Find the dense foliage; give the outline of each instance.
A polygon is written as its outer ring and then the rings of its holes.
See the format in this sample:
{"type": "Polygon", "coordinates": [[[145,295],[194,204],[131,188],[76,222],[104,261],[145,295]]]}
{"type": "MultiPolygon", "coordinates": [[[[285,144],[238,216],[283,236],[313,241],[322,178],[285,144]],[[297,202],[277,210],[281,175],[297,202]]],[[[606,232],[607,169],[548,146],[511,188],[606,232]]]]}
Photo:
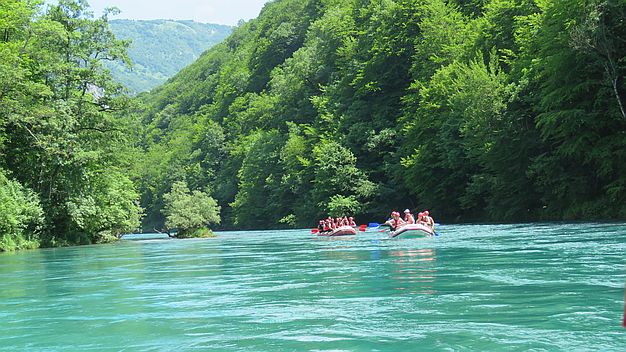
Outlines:
{"type": "Polygon", "coordinates": [[[132,68],[120,63],[112,62],[107,65],[111,70],[115,80],[129,88],[130,92],[134,94],[147,91],[163,83],[169,78],[194,61],[206,50],[225,39],[231,33],[232,27],[224,25],[199,23],[194,21],[154,20],[130,20],[116,19],[109,22],[111,29],[117,38],[130,41],[128,55],[132,62],[132,68]]]}
{"type": "Polygon", "coordinates": [[[0,212],[0,250],[51,245],[90,243],[107,240],[138,227],[140,218],[139,196],[128,174],[135,154],[132,142],[137,124],[127,117],[128,98],[120,94],[122,88],[113,82],[103,65],[104,60],[126,60],[126,44],[115,39],[107,24],[108,12],[99,18],[93,18],[83,0],[62,0],[55,5],[43,8],[42,1],[25,1],[9,0],[0,2],[0,212]]]}
{"type": "Polygon", "coordinates": [[[184,181],[177,181],[172,186],[171,191],[163,196],[165,203],[163,213],[166,217],[165,226],[169,229],[177,229],[180,235],[198,230],[210,224],[219,224],[220,220],[219,213],[220,209],[216,202],[207,192],[203,192],[199,190],[190,191],[184,181]]]}
{"type": "Polygon", "coordinates": [[[43,221],[43,211],[35,193],[25,188],[16,181],[8,179],[4,173],[0,171],[0,251],[18,249],[35,248],[38,246],[40,227],[43,221]]]}
{"type": "Polygon", "coordinates": [[[223,210],[223,225],[250,228],[309,225],[327,212],[355,211],[361,220],[382,219],[394,208],[429,208],[438,221],[501,221],[626,219],[626,40],[626,0],[375,0],[277,0],[267,4],[258,18],[241,25],[222,43],[214,47],[164,85],[144,96],[145,158],[137,171],[150,226],[162,223],[163,196],[175,181],[185,180],[192,189],[211,188],[223,210]]]}

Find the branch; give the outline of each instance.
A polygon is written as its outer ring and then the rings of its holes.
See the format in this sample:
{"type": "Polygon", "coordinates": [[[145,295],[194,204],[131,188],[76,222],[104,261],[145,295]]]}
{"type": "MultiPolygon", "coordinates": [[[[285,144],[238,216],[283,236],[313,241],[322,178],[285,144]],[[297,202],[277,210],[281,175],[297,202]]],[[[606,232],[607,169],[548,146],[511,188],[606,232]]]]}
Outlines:
{"type": "Polygon", "coordinates": [[[626,112],[619,93],[618,86],[618,81],[619,77],[616,77],[612,79],[612,85],[614,92],[616,98],[621,112],[623,118],[626,119],[626,112]]]}
{"type": "Polygon", "coordinates": [[[124,109],[120,108],[114,108],[110,106],[103,105],[93,102],[90,103],[98,107],[100,112],[110,112],[121,111],[124,109]]]}
{"type": "Polygon", "coordinates": [[[24,124],[22,124],[18,122],[16,122],[17,125],[22,127],[27,130],[27,131],[35,140],[38,144],[42,143],[40,141],[34,133],[24,124]]]}

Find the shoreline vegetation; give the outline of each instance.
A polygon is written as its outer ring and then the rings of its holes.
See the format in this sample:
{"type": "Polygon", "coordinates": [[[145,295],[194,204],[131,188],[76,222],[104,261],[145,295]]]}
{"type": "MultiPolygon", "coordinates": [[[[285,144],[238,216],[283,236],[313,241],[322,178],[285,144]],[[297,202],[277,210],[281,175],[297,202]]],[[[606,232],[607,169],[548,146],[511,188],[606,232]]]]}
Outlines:
{"type": "Polygon", "coordinates": [[[620,1],[526,0],[392,0],[388,1],[280,0],[268,2],[256,19],[240,23],[225,40],[203,53],[197,60],[153,91],[133,97],[113,78],[104,63],[113,61],[130,67],[129,42],[114,38],[108,20],[119,12],[113,8],[94,17],[86,1],[60,0],[55,6],[38,1],[4,1],[0,3],[0,251],[106,242],[137,229],[177,228],[187,234],[207,234],[203,229],[311,228],[324,214],[341,211],[362,219],[379,219],[396,208],[427,209],[442,223],[573,221],[617,221],[626,219],[626,11],[620,1]]]}

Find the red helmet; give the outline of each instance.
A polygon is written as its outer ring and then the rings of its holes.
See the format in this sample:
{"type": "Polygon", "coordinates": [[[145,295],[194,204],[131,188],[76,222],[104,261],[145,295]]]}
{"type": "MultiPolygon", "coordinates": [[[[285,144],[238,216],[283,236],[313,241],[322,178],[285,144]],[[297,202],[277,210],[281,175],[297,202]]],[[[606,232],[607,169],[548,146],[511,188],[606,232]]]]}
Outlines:
{"type": "Polygon", "coordinates": [[[425,214],[422,212],[421,212],[417,215],[420,217],[421,217],[425,214]]]}

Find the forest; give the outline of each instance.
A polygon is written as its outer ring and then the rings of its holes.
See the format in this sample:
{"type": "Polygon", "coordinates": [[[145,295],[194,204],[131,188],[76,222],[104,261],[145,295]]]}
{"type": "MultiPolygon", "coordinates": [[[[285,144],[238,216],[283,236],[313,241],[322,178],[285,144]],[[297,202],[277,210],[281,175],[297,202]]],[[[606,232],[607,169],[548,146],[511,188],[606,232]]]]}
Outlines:
{"type": "Polygon", "coordinates": [[[102,64],[111,60],[128,63],[128,42],[117,40],[108,27],[108,14],[93,18],[85,1],[63,0],[44,11],[38,2],[13,0],[0,3],[0,224],[0,249],[97,242],[142,226],[147,231],[175,226],[175,214],[204,201],[203,218],[223,229],[253,229],[309,227],[325,215],[352,214],[361,223],[386,219],[392,209],[427,209],[439,223],[479,222],[596,221],[626,220],[626,0],[277,0],[267,3],[258,18],[238,25],[229,37],[209,50],[165,84],[132,100],[102,64]]]}
{"type": "Polygon", "coordinates": [[[428,209],[439,222],[514,222],[576,220],[613,220],[626,218],[626,84],[626,2],[622,0],[470,0],[281,0],[268,3],[257,18],[236,28],[233,34],[161,87],[141,98],[145,104],[140,114],[146,129],[141,143],[146,152],[138,184],[149,228],[162,223],[162,197],[175,181],[184,180],[190,188],[209,191],[222,207],[222,227],[244,228],[307,227],[326,214],[354,213],[359,221],[384,220],[392,209],[428,209]]]}

